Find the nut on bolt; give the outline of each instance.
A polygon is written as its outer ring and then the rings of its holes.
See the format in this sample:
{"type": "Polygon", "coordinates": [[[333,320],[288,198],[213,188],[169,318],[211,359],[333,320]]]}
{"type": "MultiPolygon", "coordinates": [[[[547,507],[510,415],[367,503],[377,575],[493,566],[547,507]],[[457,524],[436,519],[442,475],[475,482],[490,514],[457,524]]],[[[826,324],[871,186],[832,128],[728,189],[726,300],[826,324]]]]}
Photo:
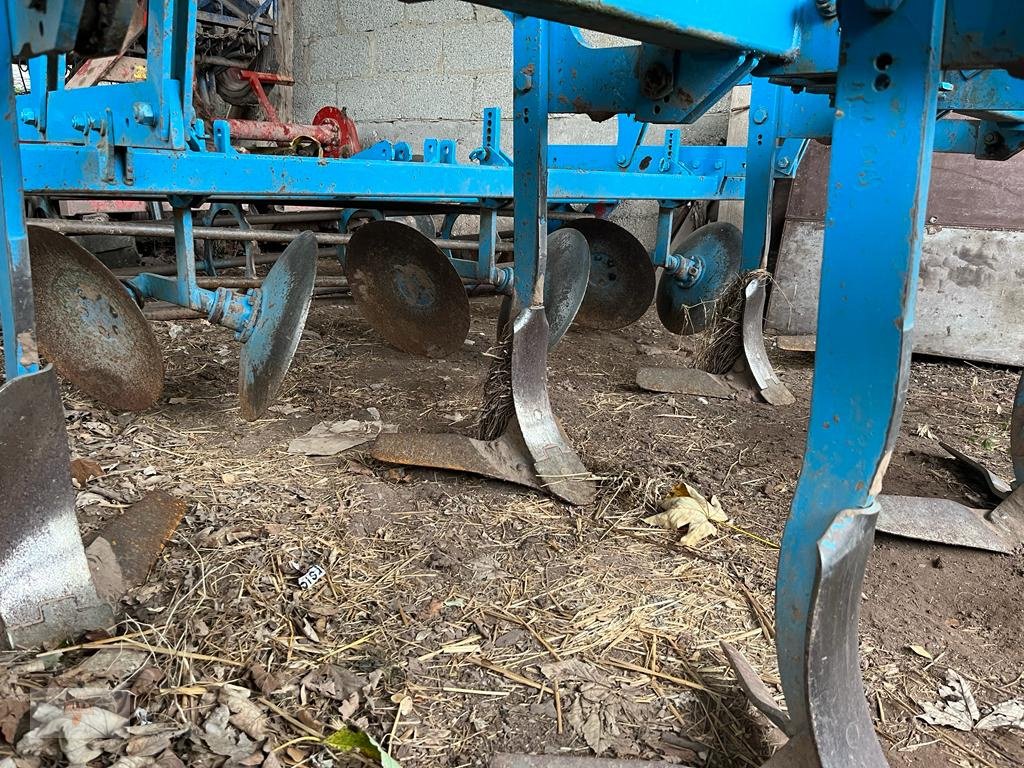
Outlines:
{"type": "Polygon", "coordinates": [[[24,108],[20,111],[19,116],[20,120],[23,124],[31,126],[37,126],[38,120],[35,111],[30,108],[24,108]]]}
{"type": "Polygon", "coordinates": [[[147,102],[135,102],[133,105],[133,115],[136,123],[149,126],[155,126],[157,121],[152,105],[147,102]]]}
{"type": "Polygon", "coordinates": [[[72,115],[71,121],[71,125],[74,130],[82,132],[86,131],[90,123],[90,121],[87,115],[80,114],[72,115]]]}

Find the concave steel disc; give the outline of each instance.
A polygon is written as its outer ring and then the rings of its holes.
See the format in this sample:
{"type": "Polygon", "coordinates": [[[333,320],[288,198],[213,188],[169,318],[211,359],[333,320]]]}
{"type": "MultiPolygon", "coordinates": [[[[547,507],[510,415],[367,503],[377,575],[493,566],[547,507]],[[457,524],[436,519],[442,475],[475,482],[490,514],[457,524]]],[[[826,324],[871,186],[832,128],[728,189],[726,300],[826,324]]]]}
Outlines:
{"type": "Polygon", "coordinates": [[[469,300],[459,275],[447,257],[431,240],[415,229],[399,222],[385,220],[367,223],[356,230],[347,248],[346,275],[354,299],[368,323],[392,345],[405,352],[433,358],[445,357],[461,350],[469,331],[470,319],[469,300]]]}
{"type": "MultiPolygon", "coordinates": [[[[577,316],[588,288],[591,260],[586,237],[576,229],[562,228],[548,236],[548,253],[545,273],[544,296],[545,314],[549,325],[548,350],[554,348],[577,316]]],[[[498,321],[498,339],[502,338],[502,331],[510,321],[512,302],[512,296],[507,296],[501,305],[498,321]]]]}
{"type": "Polygon", "coordinates": [[[654,300],[656,285],[656,272],[646,249],[628,230],[610,221],[595,218],[580,220],[567,224],[567,228],[578,230],[586,237],[590,249],[591,261],[588,287],[575,321],[585,327],[606,330],[615,330],[631,325],[644,315],[654,300]]]}
{"type": "Polygon", "coordinates": [[[51,363],[60,375],[89,396],[116,410],[141,411],[151,407],[163,392],[164,366],[161,350],[152,329],[136,302],[114,275],[93,255],[69,238],[51,230],[29,226],[28,230],[38,343],[41,355],[51,363]]]}
{"type": "Polygon", "coordinates": [[[681,245],[677,255],[684,258],[697,258],[701,262],[700,273],[692,283],[666,271],[660,277],[657,293],[657,311],[664,326],[671,332],[683,335],[691,335],[704,330],[714,316],[718,299],[738,277],[742,253],[742,233],[734,225],[723,222],[713,222],[693,232],[681,245]]]}
{"type": "Polygon", "coordinates": [[[300,340],[312,299],[317,269],[317,242],[314,234],[306,230],[290,243],[278,259],[260,287],[260,304],[254,330],[242,347],[240,355],[239,394],[242,417],[251,421],[258,419],[276,398],[300,340]]]}

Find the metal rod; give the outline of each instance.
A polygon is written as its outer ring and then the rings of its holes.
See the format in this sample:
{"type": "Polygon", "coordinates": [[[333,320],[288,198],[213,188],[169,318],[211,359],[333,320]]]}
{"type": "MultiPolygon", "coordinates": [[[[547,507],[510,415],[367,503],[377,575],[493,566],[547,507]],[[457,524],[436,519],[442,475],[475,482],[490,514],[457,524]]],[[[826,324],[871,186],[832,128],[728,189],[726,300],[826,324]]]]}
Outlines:
{"type": "MultiPolygon", "coordinates": [[[[98,234],[164,238],[174,238],[174,227],[148,222],[94,222],[54,219],[32,219],[32,225],[71,235],[98,234]]],[[[300,235],[300,231],[282,230],[243,230],[227,227],[194,226],[193,232],[196,239],[231,241],[249,241],[277,243],[289,243],[300,235]]],[[[320,245],[334,245],[349,244],[352,234],[328,233],[313,233],[320,245]]],[[[465,249],[468,241],[432,238],[433,242],[440,248],[465,249]]],[[[514,252],[513,243],[497,243],[496,250],[500,252],[514,252]]]]}

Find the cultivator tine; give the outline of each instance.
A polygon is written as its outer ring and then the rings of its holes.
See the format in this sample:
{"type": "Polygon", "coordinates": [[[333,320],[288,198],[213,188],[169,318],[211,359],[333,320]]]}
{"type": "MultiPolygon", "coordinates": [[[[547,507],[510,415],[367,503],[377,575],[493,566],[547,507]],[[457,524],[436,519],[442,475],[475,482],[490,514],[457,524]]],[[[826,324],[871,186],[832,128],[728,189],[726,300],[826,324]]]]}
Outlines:
{"type": "Polygon", "coordinates": [[[106,628],[113,623],[112,609],[98,598],[82,545],[75,513],[75,498],[69,470],[70,460],[56,373],[49,367],[8,380],[0,389],[0,589],[0,646],[12,648],[56,644],[89,629],[106,628]]]}
{"type": "Polygon", "coordinates": [[[808,720],[801,729],[774,700],[767,688],[744,657],[727,643],[721,643],[729,662],[750,702],[791,739],[763,768],[884,768],[888,765],[876,738],[864,691],[859,662],[858,622],[863,579],[872,544],[878,505],[865,509],[847,510],[839,514],[817,544],[818,562],[814,582],[803,661],[804,699],[800,706],[808,713],[808,720]]]}
{"type": "Polygon", "coordinates": [[[301,337],[312,299],[317,269],[317,242],[312,232],[304,232],[289,244],[263,282],[259,292],[258,315],[251,334],[242,347],[240,356],[239,395],[242,416],[249,421],[258,419],[275,399],[290,366],[301,337]]]}
{"type": "Polygon", "coordinates": [[[990,511],[972,508],[950,499],[898,496],[879,496],[881,511],[878,519],[877,530],[888,535],[953,546],[1010,554],[1024,540],[990,511]]]}
{"type": "Polygon", "coordinates": [[[529,307],[521,314],[515,323],[512,340],[512,399],[519,428],[528,451],[533,460],[535,472],[549,492],[573,504],[584,505],[594,501],[595,489],[591,476],[574,450],[570,445],[551,408],[547,390],[546,345],[548,326],[543,307],[529,307]]]}
{"type": "Polygon", "coordinates": [[[728,663],[736,675],[741,688],[752,705],[764,715],[771,722],[788,736],[795,735],[791,721],[786,710],[779,706],[767,687],[747,660],[737,649],[727,642],[721,640],[720,645],[727,658],[728,663]]]}
{"type": "Polygon", "coordinates": [[[763,332],[767,276],[756,275],[746,285],[744,291],[745,301],[743,313],[743,349],[747,365],[761,396],[769,403],[776,406],[786,406],[795,403],[795,398],[778,376],[773,367],[766,351],[763,332]]]}
{"type": "MultiPolygon", "coordinates": [[[[101,539],[108,545],[117,565],[118,575],[124,589],[144,584],[158,559],[167,541],[177,528],[187,509],[184,501],[164,491],[158,490],[150,493],[104,524],[96,533],[86,552],[90,552],[101,539]]],[[[121,595],[112,595],[110,599],[119,599],[121,595]]]]}
{"type": "Polygon", "coordinates": [[[868,509],[845,510],[837,516],[818,544],[819,565],[812,597],[805,656],[807,707],[811,732],[821,768],[883,767],[888,765],[876,737],[864,690],[859,661],[858,623],[864,573],[871,551],[878,508],[874,506],[868,509]]]}
{"type": "Polygon", "coordinates": [[[391,463],[470,473],[520,485],[538,490],[545,490],[542,481],[532,469],[532,461],[516,424],[512,422],[501,436],[493,440],[480,440],[454,434],[381,434],[371,451],[374,458],[391,463]]]}
{"type": "Polygon", "coordinates": [[[136,301],[112,273],[94,256],[68,237],[50,230],[28,226],[38,343],[41,354],[54,366],[59,374],[89,396],[115,410],[142,411],[154,405],[162,393],[164,382],[164,363],[159,343],[136,301]]]}

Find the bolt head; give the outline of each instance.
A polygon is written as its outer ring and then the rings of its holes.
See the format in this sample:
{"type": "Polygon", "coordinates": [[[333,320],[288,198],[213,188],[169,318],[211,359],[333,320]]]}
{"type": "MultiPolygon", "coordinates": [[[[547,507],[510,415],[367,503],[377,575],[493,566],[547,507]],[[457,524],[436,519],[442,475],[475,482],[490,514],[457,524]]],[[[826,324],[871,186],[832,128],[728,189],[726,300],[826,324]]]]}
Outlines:
{"type": "Polygon", "coordinates": [[[36,126],[38,122],[37,117],[33,109],[25,108],[19,112],[20,121],[24,124],[32,126],[36,126]]]}
{"type": "Polygon", "coordinates": [[[999,141],[999,134],[993,131],[985,134],[984,139],[983,138],[985,144],[991,146],[997,144],[999,141]]]}
{"type": "Polygon", "coordinates": [[[764,124],[768,119],[768,112],[764,107],[760,107],[754,112],[753,119],[756,125],[760,125],[764,124]]]}

